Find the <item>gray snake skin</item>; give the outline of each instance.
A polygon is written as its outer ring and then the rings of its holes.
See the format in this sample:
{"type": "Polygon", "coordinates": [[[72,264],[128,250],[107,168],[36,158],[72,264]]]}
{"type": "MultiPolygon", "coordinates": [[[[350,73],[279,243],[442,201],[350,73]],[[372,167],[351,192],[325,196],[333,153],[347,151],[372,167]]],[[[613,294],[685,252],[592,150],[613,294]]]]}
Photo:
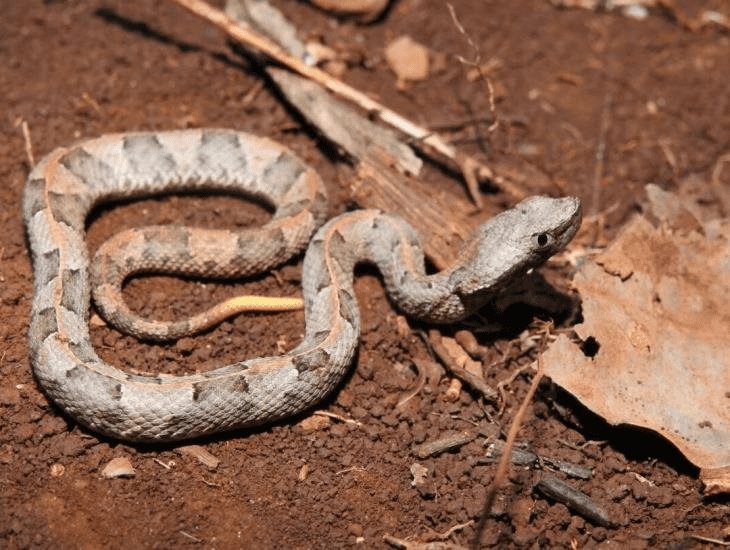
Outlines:
{"type": "Polygon", "coordinates": [[[294,415],[316,404],[337,385],[350,365],[360,338],[360,317],[353,290],[353,268],[365,260],[378,266],[392,302],[407,314],[432,322],[445,323],[463,319],[530,268],[540,264],[571,241],[580,223],[580,201],[575,198],[532,197],[481,225],[464,245],[454,266],[434,275],[425,275],[423,253],[414,230],[398,217],[371,210],[354,211],[334,218],[313,234],[324,221],[328,202],[319,176],[288,150],[269,140],[230,130],[203,129],[109,135],[52,151],[32,170],[24,191],[23,209],[35,274],[29,338],[34,374],[46,394],[69,415],[88,428],[115,438],[132,441],[172,441],[266,423],[294,415]],[[129,374],[103,362],[92,348],[88,326],[91,286],[106,286],[113,299],[104,307],[122,329],[146,338],[165,340],[188,328],[188,322],[164,323],[139,319],[121,302],[118,287],[130,273],[149,271],[232,277],[264,271],[282,263],[308,245],[302,272],[306,329],[302,343],[282,356],[248,359],[201,374],[145,376],[129,374]],[[95,262],[106,263],[91,276],[85,242],[85,219],[92,208],[104,202],[169,192],[211,189],[240,194],[272,205],[275,211],[271,221],[258,229],[236,232],[157,226],[130,230],[112,239],[114,246],[103,246],[95,262]],[[128,259],[120,264],[112,255],[128,259]]]}

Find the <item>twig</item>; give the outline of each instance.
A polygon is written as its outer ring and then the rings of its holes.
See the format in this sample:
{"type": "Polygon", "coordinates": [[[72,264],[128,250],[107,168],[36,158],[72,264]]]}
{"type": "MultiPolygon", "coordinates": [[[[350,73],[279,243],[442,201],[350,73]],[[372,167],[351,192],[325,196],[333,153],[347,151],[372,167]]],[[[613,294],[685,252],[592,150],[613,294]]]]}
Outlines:
{"type": "MultiPolygon", "coordinates": [[[[502,403],[498,412],[498,417],[501,417],[506,407],[507,401],[506,391],[505,388],[515,380],[519,376],[531,368],[532,364],[528,364],[522,366],[517,369],[508,377],[497,384],[497,389],[500,394],[501,399],[502,403]]],[[[501,362],[497,362],[498,365],[501,362]]]]}
{"type": "Polygon", "coordinates": [[[726,547],[730,546],[730,541],[724,541],[719,539],[708,537],[697,535],[689,535],[689,537],[700,542],[704,542],[721,546],[726,546],[726,547]]]}
{"type": "Polygon", "coordinates": [[[455,56],[463,64],[473,66],[477,71],[480,78],[487,88],[488,92],[489,105],[492,122],[487,129],[487,133],[492,133],[499,125],[499,120],[497,116],[494,97],[494,89],[492,84],[481,65],[481,51],[467,32],[457,17],[455,9],[451,3],[446,3],[454,24],[467,41],[474,53],[474,59],[470,61],[459,55],[455,56]]]}
{"type": "Polygon", "coordinates": [[[440,454],[446,451],[458,448],[472,441],[477,437],[477,433],[467,431],[462,432],[453,433],[439,439],[424,443],[416,447],[413,452],[418,458],[423,459],[440,454]]]}
{"type": "Polygon", "coordinates": [[[180,530],[179,533],[185,537],[197,543],[201,543],[204,541],[203,540],[192,535],[186,532],[187,531],[180,530]]]}
{"type": "Polygon", "coordinates": [[[326,411],[319,410],[314,412],[313,415],[315,415],[330,418],[348,424],[354,425],[359,427],[362,426],[362,423],[353,419],[350,419],[337,414],[326,411]]]}
{"type": "Polygon", "coordinates": [[[506,439],[505,446],[492,483],[487,492],[481,514],[478,521],[471,547],[475,550],[479,548],[482,534],[490,511],[494,502],[498,490],[505,479],[515,441],[521,427],[524,416],[542,378],[544,373],[544,366],[542,358],[542,354],[550,329],[548,325],[538,359],[538,368],[526,395],[522,403],[516,413],[506,439]]]}
{"type": "Polygon", "coordinates": [[[411,541],[395,537],[391,535],[385,534],[383,537],[383,541],[391,546],[400,550],[467,550],[463,547],[455,543],[445,542],[427,542],[411,541]]]}
{"type": "Polygon", "coordinates": [[[21,130],[24,140],[25,152],[27,161],[29,165],[29,169],[32,169],[35,165],[32,143],[29,127],[27,121],[21,118],[20,123],[21,130]]]}
{"type": "Polygon", "coordinates": [[[571,485],[553,476],[547,476],[535,484],[535,490],[545,496],[555,501],[563,504],[578,514],[601,526],[610,527],[613,523],[604,509],[591,500],[589,496],[575,488],[571,485]]]}
{"type": "Polygon", "coordinates": [[[398,410],[402,409],[412,398],[419,394],[426,384],[427,375],[426,377],[426,369],[422,367],[421,361],[414,360],[413,363],[417,371],[417,378],[416,383],[413,388],[400,398],[395,407],[398,410]]]}
{"type": "Polygon", "coordinates": [[[592,187],[592,194],[589,214],[593,215],[597,214],[599,210],[600,194],[605,160],[606,138],[610,122],[610,114],[612,99],[612,94],[610,91],[605,94],[603,107],[601,115],[601,120],[597,146],[596,147],[595,158],[596,162],[594,170],[594,175],[592,187]]]}
{"type": "Polygon", "coordinates": [[[433,532],[433,537],[428,537],[436,540],[445,540],[450,537],[454,533],[464,529],[469,526],[473,525],[474,521],[470,520],[464,523],[458,524],[453,526],[446,531],[442,533],[437,532],[432,530],[433,532]]]}
{"type": "MultiPolygon", "coordinates": [[[[249,28],[242,27],[220,10],[214,8],[201,0],[170,0],[221,29],[231,38],[259,52],[285,66],[291,70],[320,84],[332,92],[355,103],[369,113],[406,134],[415,140],[428,146],[458,166],[466,180],[473,177],[488,179],[501,189],[517,198],[523,198],[525,193],[514,184],[498,176],[488,167],[469,156],[459,152],[445,141],[441,136],[416,124],[357,90],[330,75],[317,67],[308,65],[298,58],[288,53],[284,49],[268,38],[249,28]]],[[[478,206],[482,203],[478,195],[472,198],[478,206]]]]}
{"type": "Polygon", "coordinates": [[[456,363],[451,355],[441,341],[440,333],[436,330],[429,330],[428,340],[434,352],[443,363],[446,368],[456,377],[465,382],[478,391],[486,398],[492,400],[496,398],[497,394],[494,389],[487,385],[482,378],[470,372],[456,363]]]}

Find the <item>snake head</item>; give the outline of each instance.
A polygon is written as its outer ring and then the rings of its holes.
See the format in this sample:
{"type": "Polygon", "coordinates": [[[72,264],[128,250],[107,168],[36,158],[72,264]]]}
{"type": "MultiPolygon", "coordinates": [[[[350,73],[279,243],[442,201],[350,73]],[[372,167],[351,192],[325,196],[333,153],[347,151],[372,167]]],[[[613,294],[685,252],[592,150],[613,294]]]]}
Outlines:
{"type": "Polygon", "coordinates": [[[489,300],[495,293],[509,285],[518,277],[528,270],[538,266],[567,245],[578,230],[581,220],[581,203],[577,197],[553,198],[538,195],[523,200],[511,209],[501,213],[480,226],[465,243],[460,256],[467,259],[452,271],[452,282],[457,292],[463,299],[479,304],[489,300]]]}

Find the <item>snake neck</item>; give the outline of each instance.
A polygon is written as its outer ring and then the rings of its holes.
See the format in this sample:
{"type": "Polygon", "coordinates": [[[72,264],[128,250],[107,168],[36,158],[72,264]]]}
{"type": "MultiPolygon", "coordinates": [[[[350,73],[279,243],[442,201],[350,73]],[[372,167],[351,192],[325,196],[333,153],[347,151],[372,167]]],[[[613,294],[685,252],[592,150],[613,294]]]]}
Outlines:
{"type": "MultiPolygon", "coordinates": [[[[444,323],[460,320],[474,311],[482,300],[471,296],[460,296],[456,283],[469,275],[466,266],[458,262],[453,266],[435,274],[426,274],[423,249],[414,230],[400,218],[371,210],[363,210],[339,216],[321,228],[310,244],[304,263],[303,287],[308,331],[322,329],[326,324],[322,310],[339,311],[343,309],[343,299],[323,309],[322,305],[330,296],[353,297],[353,272],[356,265],[362,263],[374,264],[380,271],[388,294],[395,307],[410,316],[431,322],[444,323]]],[[[348,298],[345,309],[349,310],[353,301],[348,298]]],[[[359,321],[356,312],[353,316],[359,321]]]]}

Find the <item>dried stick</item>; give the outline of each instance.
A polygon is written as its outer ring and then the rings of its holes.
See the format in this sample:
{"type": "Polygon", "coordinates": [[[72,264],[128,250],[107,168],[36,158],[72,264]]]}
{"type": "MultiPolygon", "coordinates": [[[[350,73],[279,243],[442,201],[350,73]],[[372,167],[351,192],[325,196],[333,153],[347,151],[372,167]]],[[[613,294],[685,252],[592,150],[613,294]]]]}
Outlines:
{"type": "Polygon", "coordinates": [[[27,161],[30,169],[32,170],[35,165],[32,142],[29,127],[27,121],[23,119],[20,122],[21,129],[24,140],[25,152],[27,161]]]}
{"type": "MultiPolygon", "coordinates": [[[[466,181],[473,182],[477,178],[488,179],[501,189],[518,199],[524,197],[525,193],[514,184],[497,175],[487,166],[472,157],[459,152],[439,135],[414,123],[364,94],[316,67],[307,65],[302,60],[290,54],[270,39],[251,29],[240,26],[223,12],[212,7],[202,0],[171,0],[195,15],[206,20],[221,29],[231,38],[259,52],[285,66],[291,70],[320,84],[333,93],[355,103],[384,122],[401,131],[416,141],[431,148],[456,165],[463,174],[466,181]]],[[[469,188],[475,203],[481,206],[478,190],[469,188]]]]}
{"type": "Polygon", "coordinates": [[[428,341],[433,351],[452,375],[465,382],[471,387],[481,393],[485,399],[495,400],[497,396],[496,392],[480,377],[470,372],[458,364],[441,341],[441,336],[439,331],[433,329],[428,332],[428,341]]]}
{"type": "Polygon", "coordinates": [[[523,419],[527,410],[528,406],[532,400],[544,373],[544,366],[542,358],[542,354],[547,338],[548,330],[543,341],[543,345],[537,360],[538,368],[526,395],[515,416],[511,425],[506,439],[504,448],[492,483],[486,495],[484,505],[475,531],[475,535],[470,548],[478,549],[480,545],[481,536],[498,490],[505,478],[510,461],[513,446],[522,424],[523,419]]]}

